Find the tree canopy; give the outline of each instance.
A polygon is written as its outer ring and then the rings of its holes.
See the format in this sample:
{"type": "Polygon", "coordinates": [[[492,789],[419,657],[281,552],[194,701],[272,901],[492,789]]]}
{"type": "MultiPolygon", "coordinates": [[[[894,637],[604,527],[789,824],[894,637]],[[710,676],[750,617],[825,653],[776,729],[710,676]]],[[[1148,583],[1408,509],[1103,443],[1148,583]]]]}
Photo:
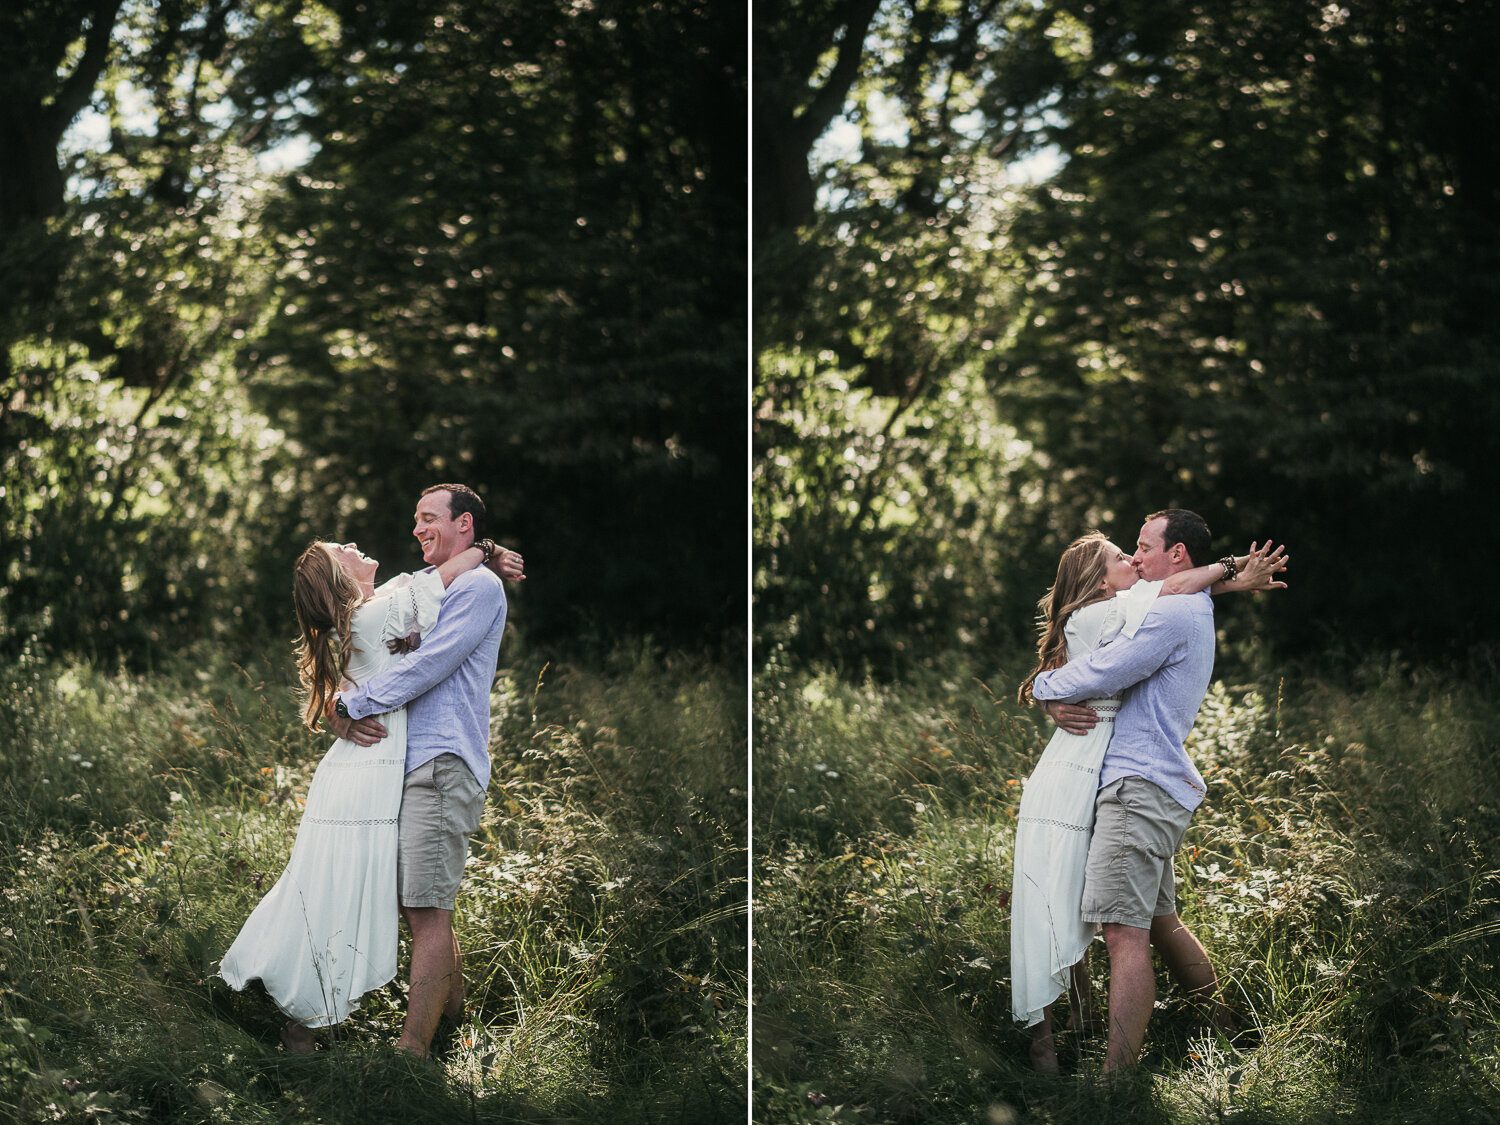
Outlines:
{"type": "Polygon", "coordinates": [[[305,2],[78,0],[8,7],[0,25],[7,96],[0,159],[22,173],[5,177],[0,324],[0,595],[6,610],[0,643],[138,655],[172,636],[287,627],[288,564],[314,534],[361,539],[393,571],[417,565],[408,516],[422,486],[460,479],[487,498],[491,533],[527,553],[531,575],[515,617],[541,636],[630,631],[696,642],[744,622],[743,423],[745,160],[744,29],[732,10],[695,3],[305,2]]]}
{"type": "Polygon", "coordinates": [[[817,201],[811,212],[767,205],[757,233],[758,309],[757,474],[774,496],[807,486],[805,509],[764,510],[757,522],[757,587],[778,610],[760,636],[808,654],[879,663],[894,645],[969,645],[1024,631],[1063,544],[1096,525],[1128,544],[1146,512],[1173,505],[1201,511],[1227,551],[1271,535],[1295,555],[1292,592],[1264,601],[1266,633],[1289,649],[1312,645],[1448,646],[1491,636],[1496,612],[1452,596],[1459,576],[1479,567],[1487,544],[1463,518],[1496,481],[1485,437],[1497,414],[1493,305],[1500,212],[1492,155],[1500,110],[1481,44],[1495,42],[1495,4],[1468,0],[1378,0],[1371,4],[884,3],[870,17],[855,75],[844,69],[856,5],[843,5],[792,76],[769,64],[790,116],[843,74],[848,97],[821,145],[804,149],[817,201]],[[820,568],[821,603],[798,611],[811,563],[820,568]],[[1423,545],[1397,561],[1384,545],[1397,537],[1423,545]],[[791,259],[796,273],[761,269],[791,259]]]}

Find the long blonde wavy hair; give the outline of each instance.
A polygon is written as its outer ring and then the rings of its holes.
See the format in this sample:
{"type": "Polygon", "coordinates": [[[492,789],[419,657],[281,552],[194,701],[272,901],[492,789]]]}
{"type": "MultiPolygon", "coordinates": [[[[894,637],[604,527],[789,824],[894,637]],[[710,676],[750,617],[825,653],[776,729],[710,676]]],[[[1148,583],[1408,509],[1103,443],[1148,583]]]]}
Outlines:
{"type": "Polygon", "coordinates": [[[310,730],[318,731],[328,702],[338,691],[344,679],[352,649],[351,626],[353,611],[365,599],[358,582],[334,560],[324,541],[315,539],[299,558],[294,567],[293,595],[295,612],[300,632],[294,648],[303,697],[303,722],[310,730]]]}
{"type": "Polygon", "coordinates": [[[1031,689],[1037,675],[1066,663],[1066,640],[1064,629],[1068,617],[1080,608],[1114,596],[1102,587],[1107,575],[1106,549],[1110,544],[1102,532],[1092,531],[1074,540],[1065,550],[1060,560],[1055,583],[1039,601],[1037,664],[1019,688],[1018,701],[1025,706],[1034,702],[1031,689]]]}

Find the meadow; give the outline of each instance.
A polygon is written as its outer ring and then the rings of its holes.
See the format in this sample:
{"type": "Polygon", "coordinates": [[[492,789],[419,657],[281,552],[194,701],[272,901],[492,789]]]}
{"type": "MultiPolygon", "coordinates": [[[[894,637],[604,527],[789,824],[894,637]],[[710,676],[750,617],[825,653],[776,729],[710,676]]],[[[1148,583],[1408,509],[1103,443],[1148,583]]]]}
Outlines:
{"type": "Polygon", "coordinates": [[[441,1042],[437,1066],[415,1063],[392,1050],[404,1005],[399,978],[321,1040],[312,1058],[289,1057],[277,1043],[278,1012],[257,985],[235,994],[212,974],[218,960],[288,855],[309,779],[330,739],[299,729],[288,654],[240,665],[207,650],[184,653],[146,675],[23,656],[0,670],[0,1119],[9,1122],[567,1122],[695,1122],[744,1119],[746,1100],[746,730],[744,674],[718,658],[657,652],[644,645],[569,664],[514,650],[504,655],[491,702],[494,774],[455,916],[468,982],[468,1021],[441,1042]]]}
{"type": "MultiPolygon", "coordinates": [[[[1048,736],[1041,717],[1017,706],[1013,691],[1026,666],[932,669],[886,684],[770,662],[755,675],[754,1120],[758,1122],[965,1123],[1253,1123],[1298,1125],[1500,1121],[1500,715],[1495,654],[1482,652],[1442,665],[1331,659],[1235,674],[1213,685],[1188,746],[1210,785],[1177,862],[1181,914],[1207,946],[1247,1037],[1234,1045],[1214,1035],[1158,969],[1158,998],[1139,1074],[1110,1086],[1101,1078],[1102,1035],[1062,1034],[1063,1076],[1045,1079],[1027,1066],[1028,1033],[1010,1018],[1008,905],[1014,821],[1022,784],[1048,736]]],[[[1094,988],[1103,1004],[1108,959],[1094,943],[1094,988]]]]}

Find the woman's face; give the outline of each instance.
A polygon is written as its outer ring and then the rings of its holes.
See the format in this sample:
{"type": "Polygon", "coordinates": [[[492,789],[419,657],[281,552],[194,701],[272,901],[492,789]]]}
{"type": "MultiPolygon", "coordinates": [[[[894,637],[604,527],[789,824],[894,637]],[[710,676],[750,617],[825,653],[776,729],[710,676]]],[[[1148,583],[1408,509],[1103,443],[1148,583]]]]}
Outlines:
{"type": "Polygon", "coordinates": [[[372,584],[379,565],[378,561],[363,554],[354,543],[342,544],[326,543],[325,547],[337,564],[357,582],[361,584],[372,584]]]}
{"type": "Polygon", "coordinates": [[[1106,543],[1103,549],[1106,557],[1106,575],[1104,583],[1106,589],[1112,594],[1128,589],[1134,585],[1140,576],[1136,570],[1132,557],[1124,552],[1112,543],[1106,543]]]}

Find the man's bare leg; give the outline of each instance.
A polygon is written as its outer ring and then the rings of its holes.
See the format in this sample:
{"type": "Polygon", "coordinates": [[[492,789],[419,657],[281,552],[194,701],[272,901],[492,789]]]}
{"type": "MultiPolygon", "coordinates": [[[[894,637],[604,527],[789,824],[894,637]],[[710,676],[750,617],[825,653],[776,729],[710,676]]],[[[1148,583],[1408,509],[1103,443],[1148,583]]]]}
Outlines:
{"type": "Polygon", "coordinates": [[[449,1002],[459,970],[456,960],[457,945],[451,927],[451,909],[401,907],[413,938],[407,1013],[397,1048],[419,1057],[426,1058],[440,1015],[449,1002]]]}
{"type": "Polygon", "coordinates": [[[462,955],[459,942],[454,932],[452,943],[454,971],[447,1001],[443,1009],[443,1014],[451,1020],[457,1021],[461,1019],[464,1013],[466,994],[466,983],[462,966],[462,955]]]}
{"type": "Polygon", "coordinates": [[[1161,954],[1166,965],[1179,987],[1192,1002],[1207,1007],[1209,1021],[1223,1036],[1232,1037],[1240,1030],[1231,1010],[1223,1003],[1217,977],[1206,950],[1176,913],[1154,917],[1150,932],[1151,942],[1161,954]]]}
{"type": "Polygon", "coordinates": [[[1150,929],[1115,923],[1104,923],[1103,932],[1110,961],[1109,1006],[1109,1027],[1104,1072],[1109,1073],[1130,1068],[1138,1062],[1145,1032],[1155,999],[1155,984],[1151,958],[1150,929]]]}

